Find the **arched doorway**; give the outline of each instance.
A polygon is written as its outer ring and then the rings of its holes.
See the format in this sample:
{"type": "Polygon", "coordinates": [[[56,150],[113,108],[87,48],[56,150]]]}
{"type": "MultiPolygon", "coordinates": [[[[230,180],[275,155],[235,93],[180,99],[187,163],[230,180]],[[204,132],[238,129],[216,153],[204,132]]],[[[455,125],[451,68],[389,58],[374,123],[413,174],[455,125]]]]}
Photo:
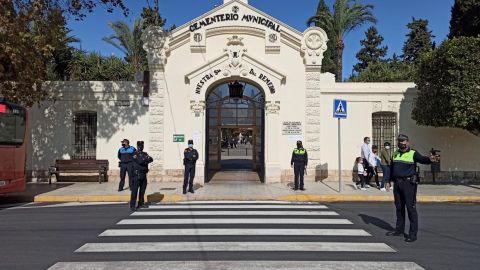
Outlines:
{"type": "Polygon", "coordinates": [[[207,92],[206,101],[206,152],[205,181],[209,182],[216,173],[220,171],[253,171],[258,173],[260,181],[264,182],[264,157],[265,95],[262,89],[250,83],[239,81],[232,81],[215,85],[207,92]]]}

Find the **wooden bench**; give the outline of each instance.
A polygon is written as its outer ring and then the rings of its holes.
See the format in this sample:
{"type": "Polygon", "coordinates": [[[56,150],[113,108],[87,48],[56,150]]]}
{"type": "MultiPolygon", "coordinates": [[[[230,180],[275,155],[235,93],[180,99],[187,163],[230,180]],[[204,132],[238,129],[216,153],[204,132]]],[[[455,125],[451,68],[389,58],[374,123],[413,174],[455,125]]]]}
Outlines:
{"type": "Polygon", "coordinates": [[[56,160],[55,165],[49,168],[49,184],[51,184],[52,175],[55,175],[58,181],[60,173],[78,174],[83,173],[93,173],[98,174],[98,179],[99,183],[107,180],[107,173],[109,168],[109,164],[108,160],[56,160]]]}

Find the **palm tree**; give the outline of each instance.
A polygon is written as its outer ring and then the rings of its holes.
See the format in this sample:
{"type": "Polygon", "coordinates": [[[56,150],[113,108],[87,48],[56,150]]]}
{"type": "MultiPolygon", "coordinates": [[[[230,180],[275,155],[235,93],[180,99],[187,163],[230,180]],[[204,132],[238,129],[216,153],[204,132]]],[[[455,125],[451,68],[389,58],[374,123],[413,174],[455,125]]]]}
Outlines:
{"type": "Polygon", "coordinates": [[[138,20],[135,18],[133,28],[132,30],[125,22],[119,21],[113,23],[109,23],[109,26],[114,30],[114,34],[108,37],[104,37],[103,40],[121,51],[125,54],[125,60],[132,65],[136,72],[137,71],[146,70],[148,66],[147,63],[146,53],[143,48],[143,43],[141,39],[143,23],[142,19],[138,20]]]}
{"type": "Polygon", "coordinates": [[[351,31],[356,29],[365,23],[368,22],[376,23],[376,19],[373,15],[373,5],[364,5],[356,2],[356,0],[335,0],[333,8],[333,14],[325,4],[324,0],[320,0],[316,15],[308,19],[309,24],[315,23],[318,26],[322,27],[330,36],[329,38],[334,40],[334,45],[336,52],[336,81],[342,81],[342,67],[343,51],[345,47],[344,40],[345,36],[351,31]]]}

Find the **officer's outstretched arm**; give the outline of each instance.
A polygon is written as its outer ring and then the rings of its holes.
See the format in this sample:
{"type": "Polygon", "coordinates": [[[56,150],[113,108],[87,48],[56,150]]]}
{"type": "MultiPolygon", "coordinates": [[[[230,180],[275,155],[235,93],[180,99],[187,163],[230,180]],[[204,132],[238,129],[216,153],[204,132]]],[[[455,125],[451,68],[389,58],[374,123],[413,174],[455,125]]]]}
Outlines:
{"type": "Polygon", "coordinates": [[[432,162],[430,158],[426,156],[423,156],[423,155],[416,151],[415,152],[413,157],[414,159],[414,161],[422,164],[431,164],[432,162]]]}

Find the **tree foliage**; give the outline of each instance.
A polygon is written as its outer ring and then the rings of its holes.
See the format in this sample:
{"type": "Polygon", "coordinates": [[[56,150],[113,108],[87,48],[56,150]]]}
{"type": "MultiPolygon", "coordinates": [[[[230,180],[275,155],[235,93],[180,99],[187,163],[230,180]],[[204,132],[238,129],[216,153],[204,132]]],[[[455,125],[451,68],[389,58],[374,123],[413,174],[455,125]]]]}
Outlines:
{"type": "Polygon", "coordinates": [[[407,39],[404,44],[403,49],[403,58],[405,62],[410,63],[416,63],[420,58],[422,54],[432,51],[434,47],[432,40],[433,36],[431,31],[428,28],[428,20],[418,19],[412,18],[412,22],[410,22],[407,26],[411,31],[406,35],[407,39]]]}
{"type": "Polygon", "coordinates": [[[132,66],[119,58],[114,56],[106,57],[101,56],[99,53],[87,53],[80,50],[76,50],[73,55],[68,68],[69,79],[73,81],[124,81],[133,80],[135,71],[132,66]]]}
{"type": "Polygon", "coordinates": [[[462,128],[480,137],[480,37],[459,37],[444,41],[438,49],[425,55],[420,62],[418,76],[415,81],[418,88],[418,94],[413,111],[413,118],[418,124],[439,127],[444,126],[462,128]]]}
{"type": "Polygon", "coordinates": [[[136,18],[134,21],[133,30],[125,22],[119,21],[108,24],[114,30],[114,34],[108,37],[103,38],[104,41],[110,44],[125,54],[125,60],[132,65],[135,71],[148,70],[147,54],[143,48],[143,42],[141,38],[143,31],[143,19],[138,20],[136,18]]]}
{"type": "Polygon", "coordinates": [[[480,35],[480,0],[456,0],[452,8],[451,12],[450,29],[449,38],[457,37],[461,36],[474,37],[480,35]]]}
{"type": "Polygon", "coordinates": [[[353,74],[349,79],[349,81],[354,82],[411,82],[414,80],[416,69],[415,65],[410,64],[406,63],[394,54],[392,58],[390,59],[380,61],[372,62],[368,67],[357,74],[353,74]]]}
{"type": "Polygon", "coordinates": [[[361,45],[363,46],[360,50],[356,55],[356,57],[360,62],[353,67],[356,72],[360,72],[366,69],[369,65],[373,63],[380,62],[387,52],[388,48],[387,46],[380,47],[384,39],[377,31],[376,27],[372,26],[365,32],[366,38],[360,41],[361,45]]]}
{"type": "Polygon", "coordinates": [[[101,5],[111,12],[114,8],[120,8],[126,15],[129,11],[124,5],[122,0],[72,0],[68,1],[58,0],[0,0],[0,95],[15,102],[31,105],[46,98],[48,93],[42,87],[42,82],[47,78],[48,70],[53,68],[48,68],[48,63],[52,62],[55,52],[60,52],[65,43],[65,38],[68,32],[65,26],[64,14],[69,14],[78,19],[82,19],[99,5],[101,5]]]}
{"type": "Polygon", "coordinates": [[[373,5],[366,5],[359,3],[355,0],[335,0],[333,8],[333,13],[324,9],[320,9],[320,13],[315,16],[315,20],[325,27],[325,31],[332,34],[335,38],[336,60],[336,81],[342,81],[343,59],[343,51],[345,47],[344,39],[347,34],[368,22],[376,23],[376,19],[373,15],[373,5]]]}

